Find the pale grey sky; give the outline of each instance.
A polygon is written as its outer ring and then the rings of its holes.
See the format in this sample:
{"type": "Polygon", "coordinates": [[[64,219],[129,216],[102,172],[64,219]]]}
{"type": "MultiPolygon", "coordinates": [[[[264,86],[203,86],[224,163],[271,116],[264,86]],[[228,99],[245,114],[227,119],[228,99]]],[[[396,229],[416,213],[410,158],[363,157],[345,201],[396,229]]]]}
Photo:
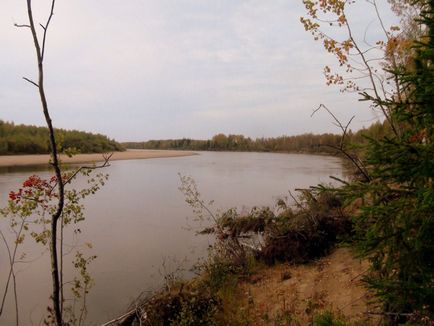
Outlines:
{"type": "MultiPolygon", "coordinates": [[[[46,61],[46,88],[55,127],[103,133],[120,141],[186,137],[197,138],[208,138],[219,132],[242,134],[252,137],[291,135],[307,132],[338,132],[325,112],[310,118],[311,112],[321,103],[328,105],[343,121],[356,114],[353,129],[369,125],[375,116],[366,102],[357,102],[357,94],[341,94],[338,87],[326,87],[322,71],[325,64],[334,64],[334,59],[305,31],[298,18],[305,13],[301,0],[78,0],[72,1],[58,0],[48,39],[46,61]]],[[[36,74],[35,56],[29,30],[14,28],[13,23],[27,23],[25,0],[3,0],[0,9],[0,119],[20,123],[44,125],[35,87],[21,80],[22,75],[31,78],[36,74]]],[[[361,4],[353,10],[353,23],[356,29],[363,33],[368,25],[368,36],[376,33],[376,25],[370,25],[373,15],[361,4]]],[[[48,13],[49,0],[34,0],[35,20],[44,22],[48,13]]],[[[380,0],[382,8],[386,8],[386,0],[380,0]]]]}

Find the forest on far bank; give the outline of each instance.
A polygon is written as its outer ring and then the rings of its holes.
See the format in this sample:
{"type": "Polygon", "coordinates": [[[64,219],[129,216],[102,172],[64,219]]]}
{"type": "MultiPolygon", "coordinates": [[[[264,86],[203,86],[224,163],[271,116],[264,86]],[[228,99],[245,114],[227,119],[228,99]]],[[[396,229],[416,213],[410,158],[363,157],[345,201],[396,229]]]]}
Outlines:
{"type": "MultiPolygon", "coordinates": [[[[206,140],[197,140],[188,138],[161,140],[152,140],[140,142],[126,142],[121,144],[126,148],[134,149],[184,150],[215,151],[246,151],[269,152],[316,153],[335,154],[341,142],[342,135],[329,133],[320,134],[306,133],[301,135],[260,138],[253,139],[242,135],[226,135],[221,133],[214,136],[210,139],[206,140]]],[[[346,136],[347,141],[355,145],[367,143],[369,138],[377,139],[390,133],[390,128],[386,122],[377,122],[368,127],[355,132],[349,131],[346,136]]]]}
{"type": "MultiPolygon", "coordinates": [[[[50,148],[47,128],[20,124],[16,125],[11,122],[7,122],[0,120],[0,155],[25,154],[46,154],[50,152],[50,148]]],[[[71,149],[80,153],[98,153],[118,151],[125,151],[124,147],[119,143],[114,140],[109,138],[105,135],[73,130],[56,129],[56,135],[60,145],[60,150],[71,149]]]]}
{"type": "MultiPolygon", "coordinates": [[[[312,153],[335,154],[340,144],[342,135],[330,133],[319,134],[307,133],[299,135],[274,137],[265,137],[253,139],[244,135],[232,134],[227,135],[220,133],[207,140],[200,140],[187,138],[177,139],[155,140],[136,142],[128,142],[120,143],[104,135],[74,130],[56,129],[57,136],[60,141],[60,150],[72,149],[80,153],[98,153],[120,151],[127,149],[187,150],[206,151],[240,151],[273,152],[312,153]]],[[[40,127],[20,124],[16,125],[12,122],[7,122],[0,120],[0,155],[27,154],[49,154],[48,128],[40,127]]],[[[349,131],[346,136],[346,141],[356,146],[367,143],[369,138],[377,139],[390,133],[390,128],[386,122],[377,122],[368,127],[355,132],[349,131]]]]}

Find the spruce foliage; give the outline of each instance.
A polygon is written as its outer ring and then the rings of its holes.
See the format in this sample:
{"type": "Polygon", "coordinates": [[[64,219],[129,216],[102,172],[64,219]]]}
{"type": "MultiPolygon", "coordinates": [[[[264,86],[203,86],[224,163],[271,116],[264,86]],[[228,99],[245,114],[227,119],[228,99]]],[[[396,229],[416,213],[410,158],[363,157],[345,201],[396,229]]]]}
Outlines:
{"type": "Polygon", "coordinates": [[[346,187],[345,191],[353,198],[363,198],[364,203],[359,214],[355,218],[356,231],[359,247],[363,256],[368,257],[372,263],[371,273],[366,277],[367,284],[373,289],[384,304],[384,308],[392,317],[394,323],[398,323],[408,316],[432,316],[434,312],[434,191],[433,187],[434,163],[433,129],[434,125],[434,22],[433,14],[434,1],[416,1],[422,9],[418,22],[424,35],[414,43],[414,51],[413,64],[400,67],[390,73],[399,79],[402,98],[382,103],[390,110],[393,119],[399,127],[396,134],[378,139],[371,138],[366,150],[366,160],[373,181],[366,183],[354,183],[346,187]]]}

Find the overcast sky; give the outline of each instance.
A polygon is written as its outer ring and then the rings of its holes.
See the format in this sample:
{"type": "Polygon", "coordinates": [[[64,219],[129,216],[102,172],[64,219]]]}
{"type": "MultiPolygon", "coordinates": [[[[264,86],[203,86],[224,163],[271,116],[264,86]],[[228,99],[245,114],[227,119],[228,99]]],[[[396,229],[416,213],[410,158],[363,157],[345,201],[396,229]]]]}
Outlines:
{"type": "MultiPolygon", "coordinates": [[[[305,31],[299,20],[304,11],[300,0],[58,0],[48,39],[46,61],[46,89],[55,127],[103,133],[120,141],[186,137],[206,139],[219,132],[242,134],[252,137],[291,135],[309,132],[339,132],[324,112],[310,118],[311,112],[321,103],[328,105],[343,121],[356,114],[353,129],[369,125],[376,116],[365,102],[357,102],[357,94],[341,94],[338,87],[326,87],[322,73],[324,65],[335,63],[334,59],[305,31]]],[[[13,28],[13,23],[27,23],[25,0],[0,0],[0,119],[17,123],[43,125],[44,121],[39,104],[36,88],[22,80],[23,76],[35,79],[36,71],[35,55],[29,30],[13,28]]],[[[376,33],[376,25],[370,26],[372,17],[366,7],[360,6],[353,10],[353,23],[362,32],[369,25],[368,36],[376,33]]],[[[48,13],[49,0],[34,0],[36,21],[44,22],[48,13]]]]}

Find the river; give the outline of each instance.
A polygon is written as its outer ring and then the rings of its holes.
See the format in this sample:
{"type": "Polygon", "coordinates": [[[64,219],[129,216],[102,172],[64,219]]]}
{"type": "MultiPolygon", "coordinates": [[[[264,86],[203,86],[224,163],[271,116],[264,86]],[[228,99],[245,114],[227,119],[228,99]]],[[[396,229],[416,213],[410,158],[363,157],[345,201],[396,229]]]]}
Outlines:
{"type": "MultiPolygon", "coordinates": [[[[205,152],[198,155],[185,157],[140,160],[114,161],[104,172],[109,173],[109,180],[102,189],[85,202],[86,218],[81,227],[82,231],[77,243],[92,243],[92,253],[99,257],[90,265],[90,273],[96,282],[87,299],[89,312],[88,324],[102,323],[125,311],[128,306],[141,292],[158,288],[165,274],[176,271],[177,266],[189,267],[205,254],[210,238],[194,235],[199,226],[193,220],[192,210],[185,201],[183,194],[179,191],[180,179],[178,174],[191,176],[196,182],[202,198],[215,201],[211,209],[222,210],[233,207],[247,209],[253,206],[274,205],[276,200],[288,195],[288,189],[302,188],[322,182],[331,183],[330,175],[342,177],[343,169],[340,159],[333,157],[295,154],[205,152]]],[[[50,289],[49,256],[46,252],[42,257],[30,263],[23,263],[18,266],[17,280],[20,309],[20,325],[39,325],[48,303],[50,289]]],[[[0,170],[0,202],[2,206],[6,203],[9,191],[16,189],[31,174],[48,175],[47,171],[31,167],[16,169],[12,168],[0,170]]],[[[13,325],[15,320],[13,298],[9,294],[5,312],[0,318],[0,325],[13,325]]],[[[0,243],[0,289],[3,289],[8,270],[7,255],[4,245],[0,243]]],[[[38,257],[41,247],[28,243],[25,249],[33,257],[38,257]]],[[[70,264],[65,264],[65,280],[71,279],[73,269],[70,264]]],[[[82,176],[76,183],[76,187],[80,187],[84,181],[82,176]]],[[[1,221],[1,227],[6,233],[5,221],[1,221]]]]}

